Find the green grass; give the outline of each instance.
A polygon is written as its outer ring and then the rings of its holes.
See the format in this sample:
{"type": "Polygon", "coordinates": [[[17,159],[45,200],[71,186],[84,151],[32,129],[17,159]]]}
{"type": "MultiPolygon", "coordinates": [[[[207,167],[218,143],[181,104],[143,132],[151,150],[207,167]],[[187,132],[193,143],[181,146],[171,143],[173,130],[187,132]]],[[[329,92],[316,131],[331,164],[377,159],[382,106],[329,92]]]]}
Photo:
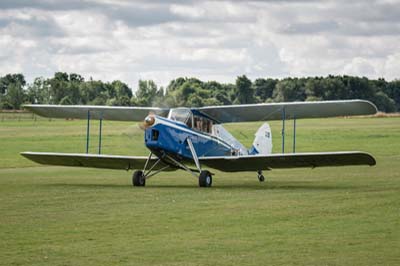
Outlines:
{"type": "MultiPolygon", "coordinates": [[[[148,180],[146,188],[131,188],[130,172],[39,166],[18,155],[19,151],[40,151],[85,152],[85,121],[45,120],[4,120],[0,125],[0,265],[394,265],[400,265],[400,118],[299,119],[297,134],[297,152],[312,151],[360,150],[372,153],[377,159],[377,166],[281,170],[266,172],[266,183],[258,183],[255,172],[231,174],[217,172],[211,189],[198,189],[196,180],[185,172],[164,173],[148,180]]],[[[142,134],[135,123],[104,122],[103,152],[109,154],[147,155],[142,134]]],[[[240,141],[249,146],[260,123],[226,125],[240,141]]],[[[273,122],[274,152],[281,152],[280,122],[273,122]]],[[[91,152],[96,152],[98,123],[92,122],[91,152]]],[[[291,149],[292,124],[287,123],[287,152],[291,149]]]]}

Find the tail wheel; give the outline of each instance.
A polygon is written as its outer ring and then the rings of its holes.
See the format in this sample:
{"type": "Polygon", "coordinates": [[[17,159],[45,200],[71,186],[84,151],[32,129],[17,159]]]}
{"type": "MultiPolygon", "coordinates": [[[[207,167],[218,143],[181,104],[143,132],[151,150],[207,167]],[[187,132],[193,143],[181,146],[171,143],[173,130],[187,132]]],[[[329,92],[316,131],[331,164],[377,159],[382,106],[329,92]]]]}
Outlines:
{"type": "Polygon", "coordinates": [[[202,170],[199,176],[199,186],[202,187],[211,187],[212,183],[212,176],[210,172],[206,170],[203,171],[202,170]]]}
{"type": "Polygon", "coordinates": [[[144,176],[142,171],[139,170],[134,172],[132,178],[132,182],[133,186],[145,186],[145,182],[146,180],[144,176]]]}
{"type": "Polygon", "coordinates": [[[265,180],[265,179],[264,175],[263,175],[261,170],[259,170],[258,172],[257,170],[257,175],[259,182],[264,182],[265,180]]]}

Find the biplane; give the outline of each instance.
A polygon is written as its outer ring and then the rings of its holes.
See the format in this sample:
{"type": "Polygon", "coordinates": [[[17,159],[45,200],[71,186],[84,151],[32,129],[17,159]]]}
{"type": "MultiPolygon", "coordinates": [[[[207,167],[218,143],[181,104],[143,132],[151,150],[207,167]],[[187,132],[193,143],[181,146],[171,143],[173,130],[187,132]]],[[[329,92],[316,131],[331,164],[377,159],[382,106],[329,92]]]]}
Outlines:
{"type": "Polygon", "coordinates": [[[266,170],[285,168],[360,165],[375,165],[376,161],[373,156],[365,152],[355,151],[325,152],[295,152],[296,120],[304,118],[318,118],[375,114],[377,110],[375,105],[368,101],[362,100],[341,100],[339,101],[290,102],[197,107],[188,108],[125,107],[70,105],[24,105],[25,108],[40,116],[54,118],[87,119],[87,134],[86,153],[23,152],[21,155],[40,164],[82,167],[134,170],[132,178],[132,186],[145,186],[147,179],[163,171],[185,170],[196,178],[200,187],[211,187],[213,174],[209,169],[214,169],[225,172],[255,171],[260,182],[266,180],[262,172],[266,170]],[[126,156],[101,154],[101,126],[103,120],[131,121],[142,122],[140,126],[144,131],[144,143],[149,151],[149,156],[126,156]],[[253,145],[248,149],[243,145],[222,126],[226,123],[245,122],[264,121],[256,133],[253,145]],[[100,120],[99,147],[99,154],[88,153],[90,119],[96,119],[100,120]],[[272,120],[282,120],[282,151],[278,153],[272,153],[272,135],[270,126],[266,121],[272,120]],[[293,151],[285,154],[285,121],[289,119],[293,120],[294,130],[293,151]]]}

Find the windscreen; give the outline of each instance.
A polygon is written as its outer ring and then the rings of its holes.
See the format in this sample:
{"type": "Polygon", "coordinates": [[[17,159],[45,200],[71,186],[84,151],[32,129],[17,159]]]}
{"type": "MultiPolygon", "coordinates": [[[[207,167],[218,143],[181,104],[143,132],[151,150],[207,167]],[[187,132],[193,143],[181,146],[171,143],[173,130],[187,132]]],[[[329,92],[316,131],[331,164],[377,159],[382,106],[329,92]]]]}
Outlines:
{"type": "Polygon", "coordinates": [[[181,122],[191,127],[192,118],[192,114],[190,110],[191,109],[182,108],[178,108],[176,109],[172,109],[170,110],[168,118],[175,121],[181,122]]]}

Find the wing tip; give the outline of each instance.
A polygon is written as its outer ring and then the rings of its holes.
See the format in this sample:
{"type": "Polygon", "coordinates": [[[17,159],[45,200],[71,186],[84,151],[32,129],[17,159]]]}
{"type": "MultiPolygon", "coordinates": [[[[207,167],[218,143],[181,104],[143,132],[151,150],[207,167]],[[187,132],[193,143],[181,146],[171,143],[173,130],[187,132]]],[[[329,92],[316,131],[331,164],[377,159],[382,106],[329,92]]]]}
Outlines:
{"type": "Polygon", "coordinates": [[[376,160],[373,155],[367,152],[365,152],[359,151],[358,153],[362,155],[366,158],[366,163],[364,163],[370,166],[372,166],[376,165],[376,160]]]}
{"type": "Polygon", "coordinates": [[[357,101],[361,103],[365,104],[368,109],[367,112],[368,112],[367,115],[373,115],[377,113],[378,111],[378,109],[376,105],[372,102],[368,100],[358,99],[357,101]]]}

